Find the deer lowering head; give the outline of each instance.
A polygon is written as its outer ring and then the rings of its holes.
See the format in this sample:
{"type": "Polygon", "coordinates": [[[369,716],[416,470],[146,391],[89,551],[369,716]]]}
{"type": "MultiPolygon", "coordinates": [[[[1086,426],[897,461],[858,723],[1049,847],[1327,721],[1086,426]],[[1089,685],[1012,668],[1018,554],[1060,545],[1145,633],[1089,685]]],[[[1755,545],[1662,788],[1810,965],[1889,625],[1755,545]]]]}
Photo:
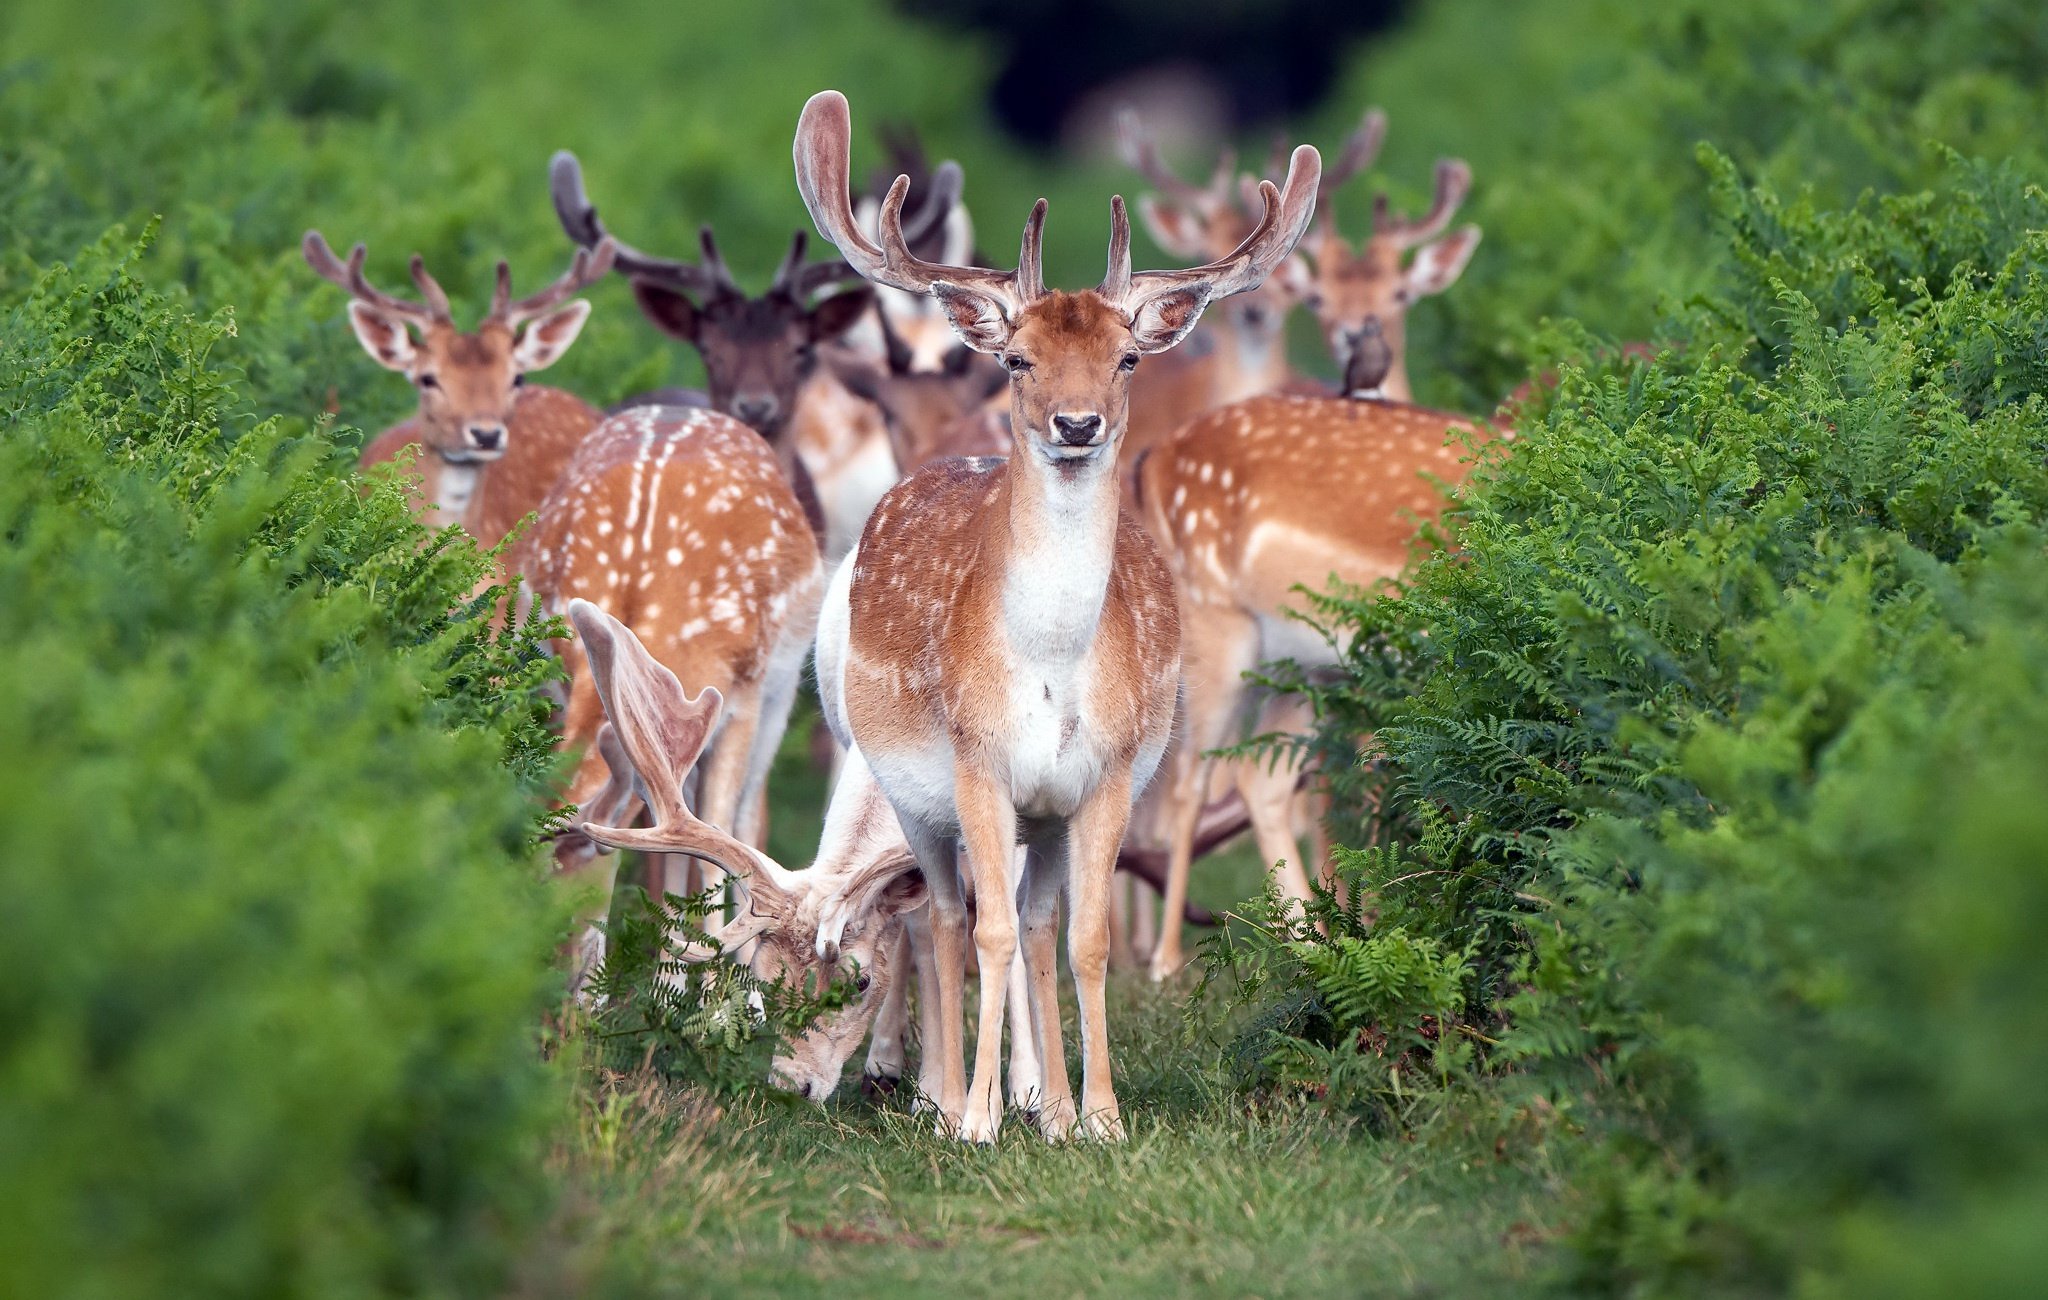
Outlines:
{"type": "Polygon", "coordinates": [[[850,392],[871,403],[881,412],[896,465],[904,473],[947,451],[946,443],[963,421],[977,412],[1008,384],[1004,369],[959,342],[946,351],[937,370],[917,370],[913,347],[898,333],[885,308],[875,314],[885,346],[884,366],[849,352],[828,353],[827,361],[833,375],[850,392]]]}
{"type": "Polygon", "coordinates": [[[577,251],[567,272],[542,291],[514,301],[508,264],[500,260],[490,307],[474,332],[463,332],[454,324],[447,296],[415,253],[409,270],[423,301],[408,301],[376,289],[365,276],[366,247],[359,242],[343,263],[318,231],[307,232],[301,248],[311,269],[350,292],[349,320],[358,341],[376,362],[407,377],[419,391],[419,438],[431,452],[450,463],[477,464],[496,460],[506,454],[508,421],[527,375],[553,364],[576,339],[591,309],[587,301],[571,299],[573,294],[611,270],[615,249],[607,239],[577,251]]]}
{"type": "Polygon", "coordinates": [[[1114,197],[1107,275],[1097,288],[1076,293],[1046,289],[1042,272],[1043,199],[1025,224],[1018,266],[1013,272],[924,261],[910,248],[901,219],[909,178],[899,177],[880,207],[878,241],[861,231],[846,197],[851,127],[845,97],[828,90],[811,98],[800,122],[794,150],[799,188],[815,222],[857,272],[875,283],[934,298],[966,346],[997,357],[1012,377],[1013,423],[1021,452],[1074,467],[1090,461],[1122,432],[1127,414],[1129,378],[1143,356],[1169,350],[1193,328],[1210,302],[1258,287],[1295,246],[1313,214],[1317,155],[1307,147],[1294,151],[1284,191],[1261,181],[1262,213],[1250,232],[1223,257],[1190,269],[1133,273],[1130,257],[1130,228],[1123,201],[1114,197]]]}
{"type": "Polygon", "coordinates": [[[598,741],[611,773],[606,789],[585,807],[618,822],[644,801],[654,825],[643,828],[593,820],[580,823],[583,834],[604,846],[693,856],[714,864],[740,883],[745,899],[732,920],[707,926],[712,945],[689,945],[672,953],[686,962],[741,958],[764,981],[815,989],[842,977],[855,986],[855,1001],[822,1017],[778,1054],[771,1066],[776,1082],[820,1103],[831,1093],[895,979],[906,976],[895,962],[902,915],[926,904],[926,890],[891,812],[857,762],[835,790],[816,861],[807,871],[793,872],[692,813],[683,796],[683,783],[718,727],[723,701],[710,686],[689,697],[674,673],[653,657],[628,627],[585,600],[572,601],[567,614],[584,646],[607,721],[598,741]]]}
{"type": "Polygon", "coordinates": [[[1349,395],[1376,395],[1407,402],[1412,396],[1406,368],[1405,327],[1407,312],[1416,300],[1448,290],[1462,272],[1480,241],[1480,228],[1469,224],[1444,234],[1471,184],[1470,168],[1461,160],[1447,159],[1437,163],[1432,208],[1419,219],[1391,211],[1386,194],[1375,196],[1371,233],[1355,248],[1338,232],[1331,199],[1338,188],[1373,162],[1385,132],[1385,114],[1370,109],[1323,180],[1316,229],[1302,245],[1313,265],[1313,279],[1306,298],[1344,374],[1341,391],[1349,395]]]}
{"type": "MultiPolygon", "coordinates": [[[[695,262],[658,257],[619,243],[615,268],[628,277],[642,311],[659,329],[694,346],[703,359],[713,407],[748,424],[783,452],[784,436],[801,387],[816,367],[818,345],[838,338],[857,323],[874,299],[871,288],[861,285],[816,297],[857,275],[842,259],[806,262],[807,234],[797,231],[765,294],[750,297],[738,284],[720,252],[708,223],[699,232],[700,259],[695,262]]],[[[558,218],[571,239],[587,247],[608,236],[584,187],[580,164],[565,150],[555,155],[550,168],[551,191],[558,218]]],[[[913,229],[939,223],[958,197],[958,168],[935,177],[928,202],[913,229]]]]}

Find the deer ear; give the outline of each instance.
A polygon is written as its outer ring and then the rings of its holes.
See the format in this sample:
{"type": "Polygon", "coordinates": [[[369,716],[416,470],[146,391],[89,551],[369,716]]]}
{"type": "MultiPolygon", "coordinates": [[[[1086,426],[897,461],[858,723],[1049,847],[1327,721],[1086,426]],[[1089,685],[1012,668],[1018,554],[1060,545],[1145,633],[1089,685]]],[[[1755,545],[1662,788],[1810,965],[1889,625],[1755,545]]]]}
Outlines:
{"type": "Polygon", "coordinates": [[[883,377],[879,368],[866,359],[839,351],[830,351],[824,355],[825,363],[836,380],[850,392],[861,399],[878,404],[883,377]]]}
{"type": "Polygon", "coordinates": [[[1204,229],[1201,222],[1183,207],[1149,195],[1139,199],[1137,206],[1142,223],[1155,244],[1172,256],[1187,258],[1205,257],[1207,253],[1203,240],[1204,229]]]}
{"type": "Polygon", "coordinates": [[[881,915],[892,917],[908,913],[926,905],[931,897],[927,883],[912,858],[908,868],[896,874],[877,890],[874,899],[875,910],[881,915]]]}
{"type": "Polygon", "coordinates": [[[350,325],[358,341],[368,354],[382,366],[395,371],[410,372],[418,361],[418,354],[406,325],[401,319],[388,315],[368,303],[353,300],[348,307],[350,325]]]}
{"type": "Polygon", "coordinates": [[[808,316],[810,337],[813,342],[825,342],[837,339],[856,324],[874,303],[874,291],[870,285],[858,285],[828,297],[814,307],[808,316]]]}
{"type": "Polygon", "coordinates": [[[1005,304],[994,296],[948,282],[939,282],[930,291],[961,341],[976,351],[992,354],[1000,353],[1007,344],[1013,329],[1005,311],[1005,304]]]}
{"type": "Polygon", "coordinates": [[[681,292],[642,278],[633,278],[631,284],[635,298],[644,314],[662,331],[693,345],[698,343],[701,324],[701,312],[689,298],[681,292]]]}
{"type": "Polygon", "coordinates": [[[1178,344],[1197,323],[1209,299],[1210,289],[1205,282],[1169,288],[1148,296],[1135,306],[1131,327],[1132,338],[1141,353],[1149,355],[1166,351],[1178,344]]]}
{"type": "Polygon", "coordinates": [[[524,329],[514,350],[514,363],[522,373],[541,370],[555,363],[578,337],[591,312],[590,304],[584,300],[574,300],[529,323],[524,329]]]}
{"type": "Polygon", "coordinates": [[[1269,278],[1268,283],[1276,285],[1291,300],[1297,302],[1305,300],[1314,289],[1314,278],[1306,259],[1299,252],[1288,256],[1269,278]]]}
{"type": "Polygon", "coordinates": [[[1442,293],[1458,279],[1479,243],[1481,232],[1477,225],[1466,225],[1422,247],[1415,255],[1406,272],[1406,281],[1414,298],[1442,293]]]}

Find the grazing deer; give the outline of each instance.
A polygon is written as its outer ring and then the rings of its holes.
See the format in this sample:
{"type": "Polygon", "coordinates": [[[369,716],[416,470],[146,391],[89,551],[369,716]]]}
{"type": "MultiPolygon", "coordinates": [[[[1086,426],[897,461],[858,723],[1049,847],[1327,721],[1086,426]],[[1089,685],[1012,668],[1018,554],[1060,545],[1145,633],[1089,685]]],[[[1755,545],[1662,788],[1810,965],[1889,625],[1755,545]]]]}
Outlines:
{"type": "Polygon", "coordinates": [[[307,231],[301,247],[311,269],[350,292],[349,325],[366,352],[381,365],[404,375],[420,391],[419,411],[368,444],[358,462],[364,468],[395,459],[407,445],[422,445],[425,498],[434,522],[462,524],[484,547],[496,545],[520,520],[537,508],[582,439],[602,418],[596,410],[565,390],[526,384],[526,376],[557,361],[578,336],[591,308],[586,300],[567,301],[576,291],[608,273],[615,252],[608,240],[576,253],[568,272],[544,290],[516,301],[511,298],[509,265],[499,261],[491,306],[474,333],[456,329],[446,295],[415,253],[409,267],[423,302],[409,302],[375,289],[363,274],[367,248],[359,242],[343,264],[318,231],[307,231]]]}
{"type": "MultiPolygon", "coordinates": [[[[537,527],[518,544],[514,561],[550,614],[583,599],[632,629],[669,671],[719,691],[727,704],[700,772],[699,805],[708,820],[751,842],[762,842],[763,787],[797,691],[824,584],[823,566],[803,511],[768,446],[750,428],[716,411],[641,406],[609,417],[587,438],[542,506],[537,527]]],[[[563,741],[586,748],[566,796],[580,805],[602,786],[605,765],[594,741],[604,716],[597,682],[575,642],[559,646],[570,677],[563,741]]],[[[573,832],[557,838],[556,861],[561,871],[576,872],[594,857],[595,847],[573,832]]],[[[576,983],[603,946],[593,928],[585,933],[576,983]]]]}
{"type": "MultiPolygon", "coordinates": [[[[712,407],[751,426],[769,443],[804,507],[822,546],[832,531],[851,531],[843,522],[836,530],[792,433],[792,419],[817,370],[818,349],[854,328],[873,303],[873,290],[863,283],[812,302],[815,294],[856,277],[842,259],[806,263],[807,234],[798,230],[765,295],[750,298],[741,290],[719,252],[709,224],[699,231],[701,260],[697,263],[657,257],[616,242],[615,269],[628,276],[643,314],[661,330],[696,347],[704,363],[712,407]]],[[[564,150],[550,162],[551,195],[560,223],[572,240],[589,248],[608,236],[585,190],[579,162],[564,150]]],[[[936,224],[959,198],[959,168],[949,163],[938,170],[920,223],[936,224]]]]}
{"type": "Polygon", "coordinates": [[[820,621],[817,670],[828,717],[844,724],[896,813],[931,892],[942,1121],[966,1140],[992,1142],[1002,1120],[996,1081],[1005,1000],[1001,980],[982,980],[972,1089],[964,1076],[961,1032],[967,916],[954,845],[962,840],[978,906],[973,936],[983,973],[1007,969],[1023,936],[1031,1020],[1046,1081],[1037,1112],[1042,1133],[1057,1141],[1079,1124],[1097,1138],[1121,1137],[1104,1020],[1109,880],[1134,797],[1153,773],[1171,732],[1181,657],[1172,580],[1145,530],[1118,509],[1117,445],[1125,433],[1131,373],[1143,357],[1178,344],[1211,301],[1254,288],[1290,253],[1311,219],[1318,160],[1313,149],[1296,150],[1284,193],[1263,183],[1264,218],[1226,259],[1186,270],[1132,274],[1124,204],[1113,198],[1108,274],[1098,288],[1076,293],[1047,291],[1041,271],[1042,199],[1027,222],[1016,272],[941,265],[918,259],[905,244],[900,215],[908,178],[899,178],[882,205],[877,241],[861,232],[848,199],[850,112],[842,94],[825,90],[805,104],[793,147],[799,189],[816,226],[868,280],[935,298],[963,342],[1000,358],[1012,376],[1012,453],[1007,460],[941,459],[908,476],[879,503],[854,552],[835,574],[820,621]],[[1085,1082],[1078,1116],[1067,1078],[1057,1012],[1054,921],[1063,882],[1069,906],[1069,956],[1080,1007],[1085,1082]],[[1015,845],[1028,845],[1021,882],[1014,878],[1015,845]]]}
{"type": "MultiPolygon", "coordinates": [[[[1309,669],[1337,663],[1343,651],[1295,616],[1297,585],[1321,588],[1331,577],[1363,587],[1399,575],[1409,557],[1418,522],[1437,519],[1444,505],[1443,486],[1461,484],[1469,469],[1459,441],[1486,433],[1470,419],[1393,401],[1271,395],[1225,407],[1198,418],[1143,462],[1138,492],[1179,586],[1186,666],[1186,720],[1166,780],[1170,846],[1162,932],[1151,963],[1154,979],[1165,979],[1183,966],[1178,913],[1185,899],[1195,831],[1208,785],[1208,751],[1240,739],[1250,710],[1260,712],[1259,732],[1306,730],[1298,705],[1258,693],[1242,676],[1263,662],[1287,657],[1309,669]]],[[[1284,895],[1306,899],[1310,890],[1292,828],[1300,761],[1239,762],[1236,775],[1264,861],[1277,870],[1284,895]]]]}
{"type": "Polygon", "coordinates": [[[1355,250],[1338,231],[1331,197],[1342,184],[1371,164],[1385,135],[1385,115],[1374,108],[1348,140],[1339,163],[1325,175],[1316,228],[1302,246],[1315,271],[1304,303],[1315,315],[1343,375],[1339,391],[1346,396],[1384,397],[1404,403],[1413,400],[1406,365],[1405,326],[1408,309],[1420,298],[1444,292],[1458,279],[1480,241],[1480,228],[1469,224],[1443,234],[1470,187],[1471,171],[1462,160],[1444,159],[1436,165],[1434,201],[1421,220],[1392,213],[1385,193],[1375,196],[1371,233],[1355,250]]]}

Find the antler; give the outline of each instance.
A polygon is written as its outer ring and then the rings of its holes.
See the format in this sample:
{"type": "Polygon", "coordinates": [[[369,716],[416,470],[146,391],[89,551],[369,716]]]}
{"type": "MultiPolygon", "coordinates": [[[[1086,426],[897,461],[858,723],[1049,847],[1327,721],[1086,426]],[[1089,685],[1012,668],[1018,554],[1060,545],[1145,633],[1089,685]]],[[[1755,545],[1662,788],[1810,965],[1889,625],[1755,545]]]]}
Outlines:
{"type": "Polygon", "coordinates": [[[1297,146],[1291,156],[1283,190],[1268,180],[1258,183],[1264,211],[1248,236],[1227,256],[1198,267],[1131,274],[1128,218],[1121,197],[1112,200],[1112,230],[1108,271],[1099,292],[1112,302],[1125,303],[1173,288],[1206,284],[1205,299],[1221,298],[1256,287],[1296,247],[1314,215],[1321,168],[1320,156],[1312,146],[1297,146]]]}
{"type": "Polygon", "coordinates": [[[1236,155],[1233,150],[1225,149],[1207,187],[1197,187],[1180,178],[1165,162],[1155,139],[1143,129],[1135,110],[1125,108],[1119,112],[1117,121],[1119,153],[1125,163],[1146,178],[1154,187],[1175,200],[1207,214],[1228,202],[1232,176],[1235,170],[1236,155]]]}
{"type": "Polygon", "coordinates": [[[855,218],[849,196],[851,121],[846,98],[830,89],[811,96],[800,117],[793,148],[798,186],[814,224],[855,270],[870,281],[915,293],[926,293],[943,284],[973,288],[1020,307],[1045,291],[1039,271],[1039,243],[1045,206],[1041,199],[1025,229],[1019,269],[1014,273],[928,262],[915,256],[906,245],[901,213],[910,177],[899,175],[883,200],[878,222],[879,243],[866,238],[855,218]]]}
{"type": "Polygon", "coordinates": [[[511,300],[510,264],[502,260],[497,264],[495,286],[491,306],[485,320],[498,322],[514,330],[527,321],[555,307],[581,289],[602,278],[611,270],[616,254],[616,243],[607,235],[600,238],[595,249],[578,248],[567,271],[545,289],[515,301],[511,300]]]}
{"type": "Polygon", "coordinates": [[[1347,138],[1332,163],[1324,173],[1318,192],[1318,203],[1327,210],[1327,201],[1334,192],[1372,164],[1382,147],[1387,129],[1387,116],[1383,110],[1374,107],[1366,110],[1359,124],[1347,138]]]}
{"type": "Polygon", "coordinates": [[[410,261],[411,276],[426,300],[423,304],[400,299],[377,289],[368,282],[363,270],[367,255],[366,244],[355,244],[346,265],[337,257],[320,232],[310,229],[302,240],[302,252],[309,266],[317,273],[347,290],[354,298],[389,314],[424,325],[449,322],[451,318],[448,300],[440,287],[425,270],[422,257],[415,252],[410,261]]]}
{"type": "Polygon", "coordinates": [[[604,239],[612,238],[615,250],[613,267],[623,273],[664,283],[687,293],[704,294],[717,290],[715,277],[702,268],[687,262],[652,256],[609,236],[585,190],[580,165],[573,153],[565,150],[556,153],[550,163],[550,193],[559,221],[573,242],[591,249],[604,239]]]}
{"type": "Polygon", "coordinates": [[[1469,190],[1471,179],[1470,167],[1460,159],[1444,159],[1437,163],[1435,173],[1435,193],[1431,209],[1421,220],[1414,220],[1390,214],[1387,196],[1383,193],[1375,197],[1373,225],[1375,235],[1391,238],[1403,247],[1413,247],[1434,238],[1446,228],[1469,190]]]}
{"type": "Polygon", "coordinates": [[[647,829],[616,827],[585,821],[578,827],[594,841],[615,848],[683,854],[704,859],[747,881],[750,889],[786,896],[789,884],[782,868],[725,832],[694,817],[683,798],[682,783],[714,732],[723,701],[717,690],[707,687],[695,697],[686,696],[677,677],[646,650],[629,628],[588,601],[572,600],[567,614],[585,646],[594,683],[619,744],[636,772],[655,825],[647,829]]]}

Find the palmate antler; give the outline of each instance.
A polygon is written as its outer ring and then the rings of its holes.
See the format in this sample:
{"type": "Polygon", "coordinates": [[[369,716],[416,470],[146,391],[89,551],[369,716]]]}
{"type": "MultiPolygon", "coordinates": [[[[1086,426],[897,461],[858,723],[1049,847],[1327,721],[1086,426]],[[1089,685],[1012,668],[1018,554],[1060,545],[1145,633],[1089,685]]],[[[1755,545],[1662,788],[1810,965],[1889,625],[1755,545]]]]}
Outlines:
{"type": "MultiPolygon", "coordinates": [[[[653,827],[633,828],[583,821],[578,828],[593,841],[612,848],[688,855],[712,863],[744,883],[749,905],[735,921],[709,930],[718,948],[730,950],[762,933],[786,903],[793,883],[787,870],[715,826],[693,816],[682,794],[683,782],[714,733],[722,705],[721,695],[709,686],[694,697],[687,696],[674,673],[654,658],[627,626],[586,600],[572,601],[567,613],[587,652],[590,669],[622,761],[630,767],[632,784],[653,815],[653,827]]],[[[607,797],[615,787],[610,783],[592,806],[611,816],[620,816],[630,802],[607,797]]],[[[685,959],[701,959],[714,953],[700,950],[684,953],[685,959]]],[[[613,782],[623,779],[614,767],[613,782]]]]}

